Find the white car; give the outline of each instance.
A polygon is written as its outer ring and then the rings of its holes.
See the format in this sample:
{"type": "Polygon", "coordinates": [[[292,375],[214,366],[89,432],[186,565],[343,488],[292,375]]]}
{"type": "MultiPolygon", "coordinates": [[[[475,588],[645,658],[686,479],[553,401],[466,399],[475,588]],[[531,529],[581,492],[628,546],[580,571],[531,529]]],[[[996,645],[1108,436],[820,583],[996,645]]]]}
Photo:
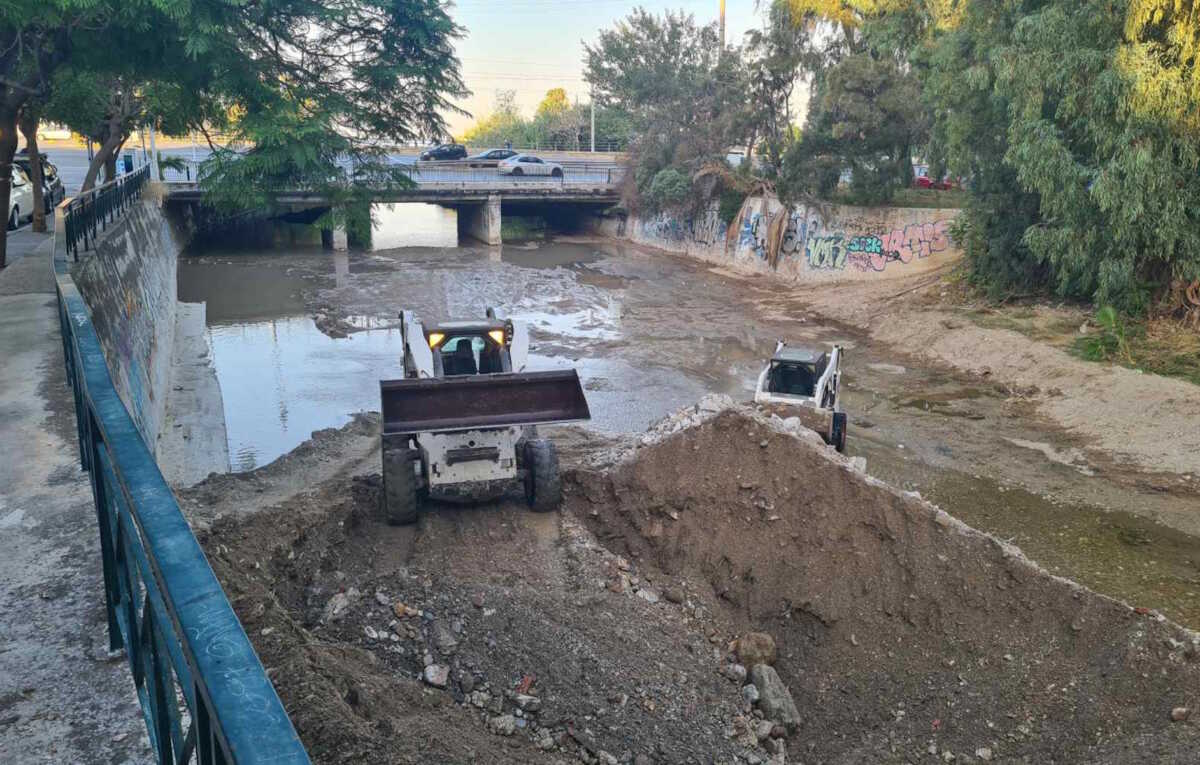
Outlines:
{"type": "Polygon", "coordinates": [[[498,173],[515,176],[549,176],[560,179],[563,175],[563,168],[559,164],[545,161],[535,156],[522,153],[501,161],[498,166],[498,173]]]}
{"type": "Polygon", "coordinates": [[[10,199],[9,203],[10,211],[8,216],[7,225],[8,230],[14,230],[18,228],[23,220],[32,218],[34,204],[32,183],[22,170],[13,164],[11,176],[10,199]]]}

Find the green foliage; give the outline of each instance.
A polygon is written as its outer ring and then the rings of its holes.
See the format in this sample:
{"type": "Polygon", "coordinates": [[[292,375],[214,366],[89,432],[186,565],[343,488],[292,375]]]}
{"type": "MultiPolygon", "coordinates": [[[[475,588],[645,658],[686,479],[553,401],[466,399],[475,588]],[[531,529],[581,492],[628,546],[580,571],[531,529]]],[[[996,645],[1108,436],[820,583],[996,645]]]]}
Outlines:
{"type": "Polygon", "coordinates": [[[649,184],[646,194],[647,199],[651,206],[657,209],[662,209],[680,206],[688,200],[692,192],[692,184],[689,176],[675,168],[669,167],[655,173],[649,184]]]}
{"type": "Polygon", "coordinates": [[[1170,280],[1200,278],[1200,134],[1196,120],[1200,110],[1194,52],[1200,21],[1192,2],[1077,0],[1026,1],[972,0],[953,27],[932,32],[915,57],[936,118],[929,150],[955,173],[972,177],[972,189],[961,239],[972,262],[974,280],[995,292],[1047,289],[1063,297],[1091,300],[1134,314],[1142,314],[1170,280]]]}
{"type": "MultiPolygon", "coordinates": [[[[481,117],[460,137],[463,142],[476,147],[498,147],[510,142],[517,148],[544,148],[586,150],[591,146],[591,105],[570,105],[562,88],[549,90],[533,119],[525,119],[515,105],[515,91],[498,91],[495,105],[490,113],[481,117]]],[[[598,107],[596,111],[596,148],[601,151],[621,150],[628,145],[630,127],[627,115],[610,108],[598,107]]]]}
{"type": "Polygon", "coordinates": [[[585,45],[585,79],[591,84],[598,104],[627,116],[635,138],[630,147],[630,161],[634,183],[628,185],[625,202],[630,209],[656,208],[684,185],[678,179],[690,177],[708,163],[723,163],[727,147],[740,144],[748,135],[746,113],[747,72],[738,48],[720,49],[716,24],[699,25],[691,15],[666,11],[661,17],[636,8],[629,16],[601,33],[595,45],[585,45]],[[649,196],[660,171],[670,168],[674,172],[664,176],[653,196],[649,196]]]}
{"type": "Polygon", "coordinates": [[[1088,360],[1109,360],[1117,358],[1132,365],[1133,361],[1130,350],[1130,345],[1125,321],[1113,306],[1103,306],[1096,312],[1095,319],[1099,332],[1080,338],[1078,349],[1081,355],[1088,360]]]}
{"type": "Polygon", "coordinates": [[[718,217],[727,224],[731,224],[741,209],[747,196],[747,193],[731,188],[725,188],[720,193],[718,199],[718,217]]]}

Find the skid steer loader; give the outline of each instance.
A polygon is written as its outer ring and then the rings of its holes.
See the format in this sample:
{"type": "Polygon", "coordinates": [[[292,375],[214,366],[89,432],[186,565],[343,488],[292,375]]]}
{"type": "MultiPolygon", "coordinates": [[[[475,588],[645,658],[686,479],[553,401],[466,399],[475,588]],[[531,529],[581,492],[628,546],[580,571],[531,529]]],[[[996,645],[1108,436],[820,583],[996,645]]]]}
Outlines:
{"type": "Polygon", "coordinates": [[[446,322],[426,327],[409,310],[400,313],[404,350],[404,379],[380,381],[382,413],[383,511],[389,524],[407,524],[417,521],[421,498],[475,501],[494,499],[521,485],[531,509],[544,512],[557,508],[562,496],[555,445],[537,434],[537,425],[590,419],[590,414],[576,370],[525,372],[529,344],[528,329],[522,321],[499,319],[490,307],[483,320],[446,322]]]}
{"type": "Polygon", "coordinates": [[[820,433],[826,442],[835,446],[838,452],[844,452],[847,426],[847,417],[841,406],[840,391],[842,348],[835,345],[830,352],[790,346],[779,340],[774,354],[758,377],[754,401],[782,417],[797,416],[805,426],[820,433]]]}

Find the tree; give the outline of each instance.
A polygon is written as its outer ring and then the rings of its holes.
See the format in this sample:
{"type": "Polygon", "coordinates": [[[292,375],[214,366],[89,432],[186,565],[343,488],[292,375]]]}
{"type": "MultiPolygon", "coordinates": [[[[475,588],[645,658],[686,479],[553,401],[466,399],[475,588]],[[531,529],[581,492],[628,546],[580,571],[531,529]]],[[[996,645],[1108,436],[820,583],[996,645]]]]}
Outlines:
{"type": "Polygon", "coordinates": [[[812,76],[813,90],[804,136],[786,155],[779,191],[788,200],[804,195],[831,195],[845,173],[849,171],[851,199],[860,203],[875,204],[889,201],[896,190],[912,183],[912,150],[926,143],[929,126],[920,84],[909,62],[915,32],[925,15],[912,13],[925,3],[906,0],[778,0],[772,10],[779,15],[781,6],[787,9],[785,21],[815,29],[815,37],[824,39],[799,55],[812,76]]]}
{"type": "Polygon", "coordinates": [[[996,89],[1011,102],[1006,159],[1023,187],[1040,195],[1040,221],[1025,232],[1024,241],[1034,256],[1051,269],[1057,294],[1087,298],[1136,313],[1148,309],[1152,294],[1164,290],[1172,279],[1200,280],[1200,133],[1193,127],[1200,104],[1196,87],[1195,46],[1200,18],[1197,12],[1161,13],[1148,22],[1147,9],[1166,10],[1168,4],[1053,0],[1016,21],[1011,44],[996,51],[1001,64],[996,89]],[[1141,68],[1134,63],[1152,51],[1154,64],[1141,68]]]}
{"type": "Polygon", "coordinates": [[[391,165],[383,142],[407,142],[446,135],[445,113],[461,112],[451,101],[466,95],[452,43],[461,33],[439,0],[345,0],[335,3],[281,0],[264,4],[233,4],[208,0],[217,22],[199,17],[193,27],[198,46],[212,72],[207,91],[220,105],[238,107],[245,117],[228,127],[234,143],[252,147],[244,152],[216,145],[200,176],[209,202],[226,211],[269,208],[280,191],[301,188],[332,199],[331,215],[321,224],[349,223],[353,229],[362,226],[371,188],[406,185],[403,169],[391,165]]]}
{"type": "Polygon", "coordinates": [[[751,155],[759,136],[764,140],[767,159],[772,170],[777,172],[782,164],[782,156],[790,148],[796,135],[793,125],[793,93],[806,67],[812,69],[819,54],[814,48],[812,38],[816,25],[811,19],[793,16],[794,11],[788,3],[778,2],[768,5],[765,28],[747,33],[747,62],[751,90],[748,96],[747,118],[750,123],[747,156],[751,155]]]}
{"type": "Polygon", "coordinates": [[[569,111],[571,107],[564,88],[559,87],[548,90],[545,96],[538,106],[535,113],[535,119],[542,119],[551,120],[559,117],[569,111]]]}
{"type": "Polygon", "coordinates": [[[19,127],[26,140],[26,151],[30,159],[30,176],[33,198],[33,211],[31,227],[34,232],[43,233],[47,231],[43,185],[43,171],[37,137],[39,121],[38,104],[30,101],[23,107],[19,120],[19,127]]]}
{"type": "MultiPolygon", "coordinates": [[[[691,175],[707,162],[722,162],[727,148],[745,138],[745,96],[748,88],[746,71],[739,48],[720,49],[716,24],[697,25],[692,15],[668,12],[659,17],[637,8],[629,16],[601,34],[594,45],[585,45],[585,75],[598,106],[626,114],[637,138],[630,147],[633,185],[626,185],[626,202],[634,207],[655,201],[648,193],[655,176],[666,169],[691,175]]],[[[659,188],[678,188],[673,174],[659,188]]]]}

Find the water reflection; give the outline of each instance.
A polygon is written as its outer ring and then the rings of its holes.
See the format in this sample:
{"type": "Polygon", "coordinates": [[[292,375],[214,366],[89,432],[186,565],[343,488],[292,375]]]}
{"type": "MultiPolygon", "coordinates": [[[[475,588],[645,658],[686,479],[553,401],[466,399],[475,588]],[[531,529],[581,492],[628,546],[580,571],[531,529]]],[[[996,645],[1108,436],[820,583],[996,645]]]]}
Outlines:
{"type": "Polygon", "coordinates": [[[222,324],[209,327],[214,362],[223,397],[231,459],[235,471],[246,471],[273,460],[306,440],[314,430],[346,424],[354,412],[378,410],[379,380],[401,375],[402,340],[398,329],[378,329],[355,333],[346,338],[333,339],[320,332],[309,316],[292,316],[257,322],[222,324]]]}

